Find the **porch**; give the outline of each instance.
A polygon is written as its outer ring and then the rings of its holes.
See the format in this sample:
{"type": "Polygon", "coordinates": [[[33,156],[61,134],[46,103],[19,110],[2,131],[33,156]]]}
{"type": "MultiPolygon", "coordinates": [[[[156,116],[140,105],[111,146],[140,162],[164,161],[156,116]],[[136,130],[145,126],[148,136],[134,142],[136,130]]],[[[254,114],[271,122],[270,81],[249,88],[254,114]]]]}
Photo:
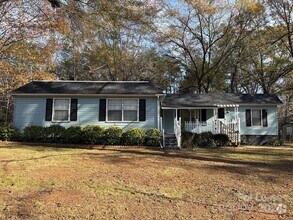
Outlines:
{"type": "Polygon", "coordinates": [[[161,126],[161,130],[164,135],[171,136],[173,133],[177,141],[177,145],[180,149],[181,141],[181,135],[182,131],[186,131],[196,133],[210,132],[214,134],[227,134],[232,144],[239,145],[240,141],[240,122],[238,110],[239,105],[216,105],[214,106],[198,108],[168,108],[162,109],[161,126]]]}

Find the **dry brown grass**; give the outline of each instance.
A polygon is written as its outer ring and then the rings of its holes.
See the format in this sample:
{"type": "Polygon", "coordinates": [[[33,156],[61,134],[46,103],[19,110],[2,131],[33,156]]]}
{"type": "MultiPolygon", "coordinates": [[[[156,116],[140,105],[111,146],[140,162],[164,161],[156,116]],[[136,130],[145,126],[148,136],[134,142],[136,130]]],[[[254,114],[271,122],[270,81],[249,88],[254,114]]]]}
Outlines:
{"type": "Polygon", "coordinates": [[[0,143],[0,219],[69,219],[73,218],[102,219],[250,219],[287,219],[292,218],[293,193],[292,195],[293,150],[287,149],[227,149],[209,150],[199,149],[195,151],[163,151],[140,148],[118,148],[112,147],[88,149],[80,149],[58,148],[42,146],[30,146],[12,143],[0,143]]]}

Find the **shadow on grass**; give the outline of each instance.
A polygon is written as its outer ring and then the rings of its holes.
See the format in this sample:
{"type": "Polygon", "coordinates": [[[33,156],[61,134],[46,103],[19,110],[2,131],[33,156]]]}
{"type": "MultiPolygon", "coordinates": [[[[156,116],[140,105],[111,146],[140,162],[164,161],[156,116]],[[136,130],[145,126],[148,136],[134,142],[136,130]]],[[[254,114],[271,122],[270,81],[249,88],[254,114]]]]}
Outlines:
{"type": "Polygon", "coordinates": [[[50,150],[55,151],[67,151],[75,149],[87,149],[89,150],[94,149],[95,146],[91,145],[83,145],[69,144],[45,143],[35,143],[15,142],[5,142],[4,141],[5,145],[0,146],[0,149],[25,149],[39,151],[46,151],[50,150]]]}
{"type": "MultiPolygon", "coordinates": [[[[204,155],[197,155],[196,152],[170,151],[141,151],[137,150],[119,149],[114,149],[112,148],[109,150],[123,154],[124,153],[133,155],[162,157],[163,158],[173,158],[202,161],[214,162],[218,163],[222,163],[226,164],[230,166],[232,165],[243,166],[234,169],[233,171],[242,174],[246,174],[240,169],[244,168],[248,169],[251,168],[255,169],[264,168],[273,172],[284,172],[288,173],[293,174],[293,161],[286,159],[268,160],[267,162],[257,161],[252,161],[253,159],[252,157],[249,161],[245,160],[236,158],[231,158],[223,157],[223,155],[212,154],[208,156],[204,155]]],[[[94,156],[96,153],[85,153],[86,155],[90,155],[94,156]]],[[[102,150],[101,148],[96,150],[102,150]]],[[[265,154],[263,159],[265,160],[265,154]]],[[[226,167],[229,169],[232,167],[226,167]]],[[[207,151],[203,153],[208,153],[207,151]]],[[[290,156],[288,154],[288,159],[290,156]]]]}

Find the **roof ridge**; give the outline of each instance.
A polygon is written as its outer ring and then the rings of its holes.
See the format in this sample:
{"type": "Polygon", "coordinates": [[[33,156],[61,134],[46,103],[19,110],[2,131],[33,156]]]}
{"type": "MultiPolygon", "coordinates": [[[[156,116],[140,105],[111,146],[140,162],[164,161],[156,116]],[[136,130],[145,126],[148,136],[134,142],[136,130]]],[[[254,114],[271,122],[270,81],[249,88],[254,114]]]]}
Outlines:
{"type": "Polygon", "coordinates": [[[34,80],[31,82],[63,82],[61,83],[68,82],[73,82],[71,83],[78,82],[85,82],[100,83],[150,83],[150,81],[90,81],[84,80],[86,81],[80,80],[75,80],[77,81],[73,80],[34,80]]]}

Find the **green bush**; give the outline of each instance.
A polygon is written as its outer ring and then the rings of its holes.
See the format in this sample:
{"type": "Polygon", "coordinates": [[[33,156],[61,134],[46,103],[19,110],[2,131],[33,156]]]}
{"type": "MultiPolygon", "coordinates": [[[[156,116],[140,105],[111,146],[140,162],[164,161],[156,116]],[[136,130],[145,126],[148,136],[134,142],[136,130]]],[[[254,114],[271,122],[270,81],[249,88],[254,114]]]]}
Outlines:
{"type": "Polygon", "coordinates": [[[103,144],[104,134],[105,129],[101,126],[93,125],[88,125],[83,128],[83,135],[84,143],[89,144],[103,144]]]}
{"type": "Polygon", "coordinates": [[[214,140],[217,146],[219,146],[219,147],[227,145],[229,141],[229,139],[228,135],[224,134],[215,134],[213,137],[214,140]]]}
{"type": "Polygon", "coordinates": [[[83,134],[82,127],[80,126],[72,126],[70,127],[65,130],[65,134],[64,139],[65,137],[65,143],[74,144],[82,144],[83,142],[83,134]]]}
{"type": "Polygon", "coordinates": [[[195,146],[193,145],[196,145],[195,141],[197,138],[196,139],[197,134],[191,132],[185,131],[183,131],[182,134],[181,138],[182,142],[182,147],[185,148],[190,148],[195,146]]]}
{"type": "Polygon", "coordinates": [[[23,140],[29,142],[39,142],[43,141],[44,129],[45,128],[41,126],[31,125],[26,127],[23,132],[23,140]]]}
{"type": "Polygon", "coordinates": [[[62,126],[58,125],[52,125],[48,127],[44,127],[43,130],[42,139],[43,137],[42,142],[49,143],[63,143],[64,141],[66,129],[62,126]]]}
{"type": "Polygon", "coordinates": [[[199,147],[206,147],[210,148],[211,147],[215,145],[211,142],[214,142],[213,138],[213,134],[210,132],[204,132],[200,134],[195,142],[199,147]]]}
{"type": "Polygon", "coordinates": [[[18,129],[12,126],[1,126],[0,129],[0,140],[5,141],[17,141],[21,140],[21,134],[18,130],[18,129]]]}
{"type": "Polygon", "coordinates": [[[109,145],[119,145],[121,141],[122,131],[122,129],[118,127],[112,126],[108,128],[107,128],[104,133],[104,144],[109,145]]]}
{"type": "Polygon", "coordinates": [[[145,135],[145,131],[143,129],[139,128],[133,128],[126,131],[122,134],[121,140],[122,144],[127,145],[142,145],[144,142],[145,135]]]}
{"type": "Polygon", "coordinates": [[[153,128],[148,130],[147,130],[145,134],[145,145],[148,146],[156,147],[160,146],[160,142],[161,134],[159,130],[160,129],[153,128]]]}
{"type": "Polygon", "coordinates": [[[277,137],[274,137],[272,138],[265,144],[271,146],[276,146],[274,147],[278,146],[282,146],[283,144],[283,140],[281,138],[277,137]]]}

